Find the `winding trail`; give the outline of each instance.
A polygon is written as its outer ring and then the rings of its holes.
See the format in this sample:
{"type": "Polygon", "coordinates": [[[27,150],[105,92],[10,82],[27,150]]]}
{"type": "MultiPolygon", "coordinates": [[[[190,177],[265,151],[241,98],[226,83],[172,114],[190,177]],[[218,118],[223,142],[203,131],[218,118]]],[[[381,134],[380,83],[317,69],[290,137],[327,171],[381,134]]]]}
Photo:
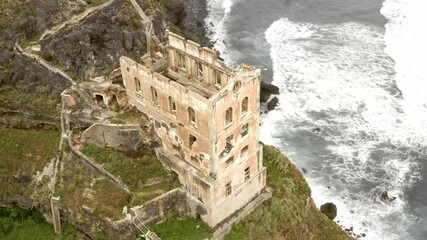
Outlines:
{"type": "Polygon", "coordinates": [[[19,44],[15,43],[16,50],[18,50],[18,54],[20,54],[26,57],[30,58],[34,60],[50,71],[54,73],[60,74],[62,76],[66,79],[73,85],[77,84],[76,83],[70,76],[60,69],[50,64],[45,60],[38,55],[33,53],[29,50],[23,50],[19,44]]]}
{"type": "Polygon", "coordinates": [[[109,6],[117,0],[109,0],[109,1],[103,4],[96,6],[88,8],[83,12],[77,15],[72,16],[69,20],[66,21],[54,26],[50,29],[45,31],[38,40],[37,42],[47,39],[53,36],[58,32],[64,28],[67,27],[71,27],[79,23],[84,20],[88,17],[109,6]]]}

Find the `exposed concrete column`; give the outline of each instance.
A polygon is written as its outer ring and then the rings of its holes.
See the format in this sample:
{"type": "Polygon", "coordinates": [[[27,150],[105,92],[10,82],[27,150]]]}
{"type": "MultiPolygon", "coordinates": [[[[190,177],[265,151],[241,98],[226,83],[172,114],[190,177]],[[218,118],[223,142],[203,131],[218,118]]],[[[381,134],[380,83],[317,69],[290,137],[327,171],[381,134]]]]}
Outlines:
{"type": "Polygon", "coordinates": [[[60,219],[59,206],[60,197],[53,197],[52,195],[51,199],[51,203],[52,217],[54,226],[54,230],[56,234],[62,234],[61,221],[60,219]]]}
{"type": "Polygon", "coordinates": [[[64,112],[63,110],[64,126],[63,133],[64,133],[68,134],[71,129],[70,123],[71,111],[72,110],[65,110],[64,112]]]}

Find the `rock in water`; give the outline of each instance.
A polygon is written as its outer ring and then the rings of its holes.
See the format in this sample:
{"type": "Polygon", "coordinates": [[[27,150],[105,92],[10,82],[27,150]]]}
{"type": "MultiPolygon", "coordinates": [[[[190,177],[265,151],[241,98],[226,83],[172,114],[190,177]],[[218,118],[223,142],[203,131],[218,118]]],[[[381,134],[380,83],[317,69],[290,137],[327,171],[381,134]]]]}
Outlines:
{"type": "Polygon", "coordinates": [[[328,202],[330,203],[326,203],[320,206],[322,207],[320,208],[321,212],[325,214],[330,220],[332,220],[336,217],[337,213],[337,208],[335,204],[328,202]]]}
{"type": "Polygon", "coordinates": [[[267,83],[263,81],[261,81],[260,92],[260,102],[267,102],[271,95],[276,95],[280,93],[280,91],[278,87],[274,85],[267,83]]]}
{"type": "Polygon", "coordinates": [[[279,99],[276,97],[272,98],[267,104],[267,108],[269,112],[270,111],[274,109],[278,104],[279,103],[279,99]]]}

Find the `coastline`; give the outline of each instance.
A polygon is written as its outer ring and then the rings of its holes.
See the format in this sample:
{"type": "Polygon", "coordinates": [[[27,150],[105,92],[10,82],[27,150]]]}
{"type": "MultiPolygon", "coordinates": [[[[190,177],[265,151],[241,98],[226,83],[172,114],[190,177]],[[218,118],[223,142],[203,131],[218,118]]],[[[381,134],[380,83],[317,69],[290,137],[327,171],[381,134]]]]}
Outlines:
{"type": "Polygon", "coordinates": [[[182,25],[182,30],[185,37],[196,40],[203,45],[209,46],[211,41],[206,35],[207,30],[204,23],[205,19],[208,15],[207,4],[207,0],[184,0],[183,2],[185,7],[186,15],[185,19],[182,25]]]}

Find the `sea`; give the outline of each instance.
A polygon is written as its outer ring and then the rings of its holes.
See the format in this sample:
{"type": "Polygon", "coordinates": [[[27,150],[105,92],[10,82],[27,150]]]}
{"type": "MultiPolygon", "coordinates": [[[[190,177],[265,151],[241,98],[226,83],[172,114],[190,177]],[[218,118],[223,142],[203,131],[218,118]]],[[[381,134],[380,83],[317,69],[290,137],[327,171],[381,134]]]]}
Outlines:
{"type": "Polygon", "coordinates": [[[210,39],[227,63],[235,67],[242,62],[256,66],[262,70],[262,80],[272,83],[280,88],[279,105],[275,110],[262,114],[261,139],[264,143],[276,146],[301,169],[312,190],[312,196],[317,206],[330,201],[337,205],[338,215],[334,220],[344,228],[352,228],[355,234],[367,234],[363,239],[387,239],[427,240],[427,66],[426,62],[427,50],[427,0],[207,0],[208,15],[205,21],[210,39]],[[390,200],[382,199],[385,191],[390,200]]]}

